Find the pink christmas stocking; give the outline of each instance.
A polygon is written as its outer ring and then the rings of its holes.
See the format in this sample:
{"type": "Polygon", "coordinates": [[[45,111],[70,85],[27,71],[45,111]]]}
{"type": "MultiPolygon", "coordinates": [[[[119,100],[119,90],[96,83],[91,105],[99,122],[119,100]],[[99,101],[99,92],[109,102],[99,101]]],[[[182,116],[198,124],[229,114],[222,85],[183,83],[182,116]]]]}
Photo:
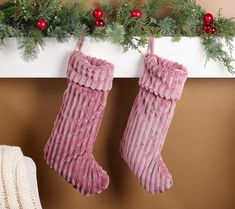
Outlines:
{"type": "Polygon", "coordinates": [[[140,89],[132,108],[128,121],[120,146],[120,152],[123,158],[146,191],[153,194],[163,192],[169,189],[173,185],[172,177],[161,157],[161,152],[166,136],[169,127],[173,116],[176,103],[180,98],[187,76],[187,70],[182,65],[159,57],[153,54],[153,38],[150,38],[150,45],[149,43],[150,52],[146,56],[144,62],[144,71],[139,80],[140,89]]]}
{"type": "MultiPolygon", "coordinates": [[[[68,86],[64,94],[62,105],[55,121],[53,130],[44,150],[44,156],[48,165],[61,175],[77,189],[82,195],[93,195],[99,193],[108,187],[109,181],[108,175],[96,161],[92,153],[93,145],[95,141],[104,111],[108,94],[112,86],[113,72],[113,65],[103,60],[92,57],[86,56],[80,51],[74,51],[69,60],[67,75],[68,81],[68,86]]],[[[79,48],[81,48],[81,43],[79,48]]]]}

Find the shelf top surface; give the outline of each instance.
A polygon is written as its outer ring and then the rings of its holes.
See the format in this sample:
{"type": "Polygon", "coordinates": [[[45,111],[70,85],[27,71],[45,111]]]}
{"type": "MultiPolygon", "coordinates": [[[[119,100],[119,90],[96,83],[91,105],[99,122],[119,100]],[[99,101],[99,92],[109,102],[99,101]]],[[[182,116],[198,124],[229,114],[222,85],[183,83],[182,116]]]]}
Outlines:
{"type": "MultiPolygon", "coordinates": [[[[20,54],[17,49],[17,44],[15,38],[8,38],[5,43],[7,47],[3,47],[0,51],[0,77],[24,78],[54,78],[65,77],[69,57],[72,51],[76,49],[76,41],[72,40],[65,43],[58,43],[53,39],[47,39],[44,51],[40,52],[38,59],[32,62],[26,62],[22,59],[20,54]]],[[[171,37],[162,37],[154,40],[155,44],[155,53],[159,56],[179,63],[183,65],[188,69],[189,78],[233,78],[235,76],[228,73],[225,67],[221,63],[213,61],[208,61],[206,64],[206,55],[199,37],[191,38],[184,37],[178,42],[172,42],[171,37]]],[[[114,73],[114,77],[119,78],[133,78],[138,77],[142,74],[144,56],[147,52],[147,46],[141,49],[141,53],[134,50],[130,50],[124,54],[121,47],[106,41],[97,41],[86,37],[82,48],[82,52],[88,55],[104,59],[114,64],[115,68],[114,73]]],[[[235,58],[235,51],[232,52],[235,58]]],[[[233,44],[235,45],[235,38],[233,44]]]]}

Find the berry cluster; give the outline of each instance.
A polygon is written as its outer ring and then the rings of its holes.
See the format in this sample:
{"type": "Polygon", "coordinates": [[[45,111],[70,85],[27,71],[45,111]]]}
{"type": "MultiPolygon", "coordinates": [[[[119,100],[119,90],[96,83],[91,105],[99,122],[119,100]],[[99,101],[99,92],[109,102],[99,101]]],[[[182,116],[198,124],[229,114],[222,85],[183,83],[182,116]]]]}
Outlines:
{"type": "Polygon", "coordinates": [[[95,19],[95,26],[98,27],[103,27],[105,26],[105,22],[102,18],[103,16],[103,12],[102,8],[95,8],[93,12],[93,16],[95,19]]]}
{"type": "Polygon", "coordinates": [[[217,30],[215,29],[217,28],[213,26],[213,24],[214,18],[212,14],[208,13],[207,12],[204,16],[203,20],[204,24],[202,28],[202,30],[204,33],[215,34],[217,30]]]}

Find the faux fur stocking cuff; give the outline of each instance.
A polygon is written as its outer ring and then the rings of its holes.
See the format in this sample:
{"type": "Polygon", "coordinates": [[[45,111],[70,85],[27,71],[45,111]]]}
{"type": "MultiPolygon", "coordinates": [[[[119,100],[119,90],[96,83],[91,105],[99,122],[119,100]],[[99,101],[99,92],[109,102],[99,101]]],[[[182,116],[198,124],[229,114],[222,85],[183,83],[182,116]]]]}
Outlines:
{"type": "Polygon", "coordinates": [[[145,66],[145,70],[139,81],[140,86],[161,97],[165,97],[166,99],[179,100],[181,96],[185,82],[187,78],[187,71],[185,67],[175,62],[170,61],[166,59],[161,58],[155,55],[149,54],[146,57],[144,64],[145,66]]]}

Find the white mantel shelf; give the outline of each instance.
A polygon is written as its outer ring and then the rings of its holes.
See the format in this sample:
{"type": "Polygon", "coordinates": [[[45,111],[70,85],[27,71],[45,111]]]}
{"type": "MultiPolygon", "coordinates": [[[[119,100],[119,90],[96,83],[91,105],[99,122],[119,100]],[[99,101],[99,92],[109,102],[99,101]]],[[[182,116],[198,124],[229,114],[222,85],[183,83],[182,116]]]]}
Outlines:
{"type": "MultiPolygon", "coordinates": [[[[14,38],[10,38],[5,41],[7,47],[3,47],[0,51],[0,78],[56,78],[65,77],[68,59],[70,54],[76,47],[76,41],[72,40],[66,43],[58,43],[53,39],[47,39],[44,51],[39,54],[39,58],[33,62],[27,62],[23,61],[17,49],[16,41],[14,38]]],[[[186,66],[189,72],[189,78],[235,78],[235,75],[229,74],[223,65],[219,62],[209,61],[205,67],[205,52],[199,38],[188,38],[186,37],[182,38],[180,42],[172,42],[170,37],[164,37],[162,38],[155,39],[155,53],[162,57],[178,62],[186,66]]],[[[122,53],[121,47],[110,43],[111,42],[95,41],[86,37],[82,50],[85,54],[105,59],[113,63],[115,67],[114,77],[119,78],[130,78],[139,77],[143,68],[143,55],[136,51],[131,50],[126,53],[122,53]]],[[[147,47],[141,50],[144,55],[147,51],[147,47]]],[[[235,58],[235,49],[233,52],[235,58]]],[[[233,44],[235,45],[235,38],[233,44]]]]}

